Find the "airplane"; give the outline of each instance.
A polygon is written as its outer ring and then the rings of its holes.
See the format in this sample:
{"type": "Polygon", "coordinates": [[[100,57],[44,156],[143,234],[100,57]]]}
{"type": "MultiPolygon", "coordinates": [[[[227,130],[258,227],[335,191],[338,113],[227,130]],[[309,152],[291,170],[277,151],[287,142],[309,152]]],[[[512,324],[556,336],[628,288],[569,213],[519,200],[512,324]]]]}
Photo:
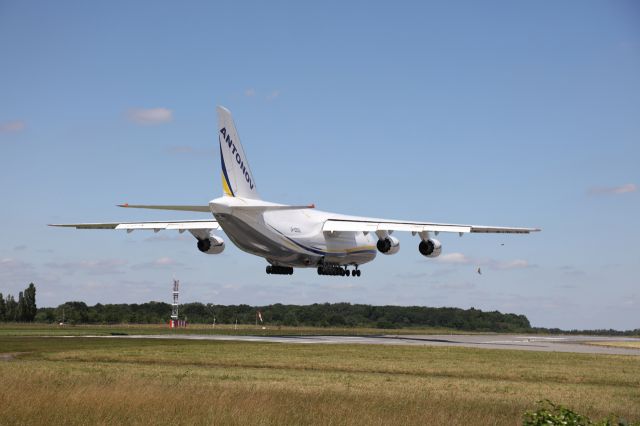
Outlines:
{"type": "Polygon", "coordinates": [[[378,252],[388,256],[398,253],[401,243],[391,233],[405,231],[419,236],[418,252],[428,258],[436,258],[442,253],[442,243],[433,237],[441,233],[497,233],[524,234],[540,231],[539,228],[504,227],[451,224],[383,219],[345,215],[316,210],[314,205],[285,205],[262,200],[258,193],[256,183],[240,140],[230,110],[218,105],[218,135],[221,163],[222,196],[212,200],[206,205],[137,205],[123,204],[118,207],[211,213],[213,219],[197,220],[61,224],[52,224],[48,226],[69,227],[80,229],[110,229],[125,230],[129,233],[138,230],[176,230],[181,233],[188,231],[197,239],[197,247],[201,252],[212,255],[221,253],[225,248],[225,240],[213,232],[221,229],[240,250],[263,258],[267,261],[266,274],[291,275],[295,268],[316,268],[318,275],[361,277],[360,266],[374,260],[378,252]]]}

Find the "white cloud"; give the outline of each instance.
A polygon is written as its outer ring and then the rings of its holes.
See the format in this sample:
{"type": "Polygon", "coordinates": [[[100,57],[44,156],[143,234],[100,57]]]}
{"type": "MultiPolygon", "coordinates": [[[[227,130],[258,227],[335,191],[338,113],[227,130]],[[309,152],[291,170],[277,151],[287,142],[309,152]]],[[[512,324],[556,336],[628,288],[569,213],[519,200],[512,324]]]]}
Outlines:
{"type": "Polygon", "coordinates": [[[449,282],[445,283],[438,283],[431,286],[436,289],[443,290],[470,290],[475,288],[477,286],[473,283],[469,282],[449,282]]]}
{"type": "Polygon", "coordinates": [[[162,257],[157,259],[153,262],[158,266],[163,266],[176,264],[176,261],[168,257],[162,257]]]}
{"type": "Polygon", "coordinates": [[[621,301],[621,305],[627,308],[633,308],[635,309],[640,308],[640,296],[636,294],[632,294],[627,297],[626,297],[621,301]]]}
{"type": "Polygon", "coordinates": [[[359,289],[363,288],[362,286],[354,283],[334,283],[330,284],[325,284],[320,286],[320,288],[330,290],[344,290],[359,289]]]}
{"type": "Polygon", "coordinates": [[[31,265],[20,260],[12,258],[2,258],[0,261],[0,272],[12,272],[20,270],[31,269],[31,265]]]}
{"type": "Polygon", "coordinates": [[[559,269],[563,274],[568,275],[572,275],[577,276],[586,274],[585,271],[578,269],[573,266],[569,265],[566,265],[559,267],[559,269]]]}
{"type": "Polygon", "coordinates": [[[636,192],[638,189],[637,185],[632,183],[628,183],[620,186],[612,187],[594,187],[589,189],[588,194],[591,195],[612,195],[630,193],[636,192]]]}
{"type": "Polygon", "coordinates": [[[426,278],[430,276],[431,275],[426,272],[406,272],[402,273],[397,273],[393,275],[396,277],[405,280],[409,280],[426,278]]]}
{"type": "Polygon", "coordinates": [[[128,111],[127,116],[129,120],[137,124],[144,125],[155,125],[170,122],[173,120],[173,111],[166,108],[158,107],[160,108],[138,109],[132,109],[128,111]]]}
{"type": "Polygon", "coordinates": [[[256,95],[256,93],[255,89],[251,88],[249,88],[244,91],[244,95],[247,97],[252,97],[256,95]]]}
{"type": "Polygon", "coordinates": [[[521,269],[525,268],[534,267],[528,261],[520,259],[509,261],[493,261],[489,263],[489,267],[493,269],[504,270],[521,269]]]}
{"type": "Polygon", "coordinates": [[[241,289],[242,287],[241,285],[237,283],[232,283],[234,284],[225,284],[221,287],[224,289],[229,290],[234,290],[241,289]]]}
{"type": "Polygon", "coordinates": [[[448,264],[470,264],[474,262],[474,261],[461,253],[453,252],[455,253],[450,253],[444,254],[434,259],[439,263],[448,264]]]}
{"type": "Polygon", "coordinates": [[[192,237],[183,234],[171,235],[157,235],[157,234],[146,238],[142,241],[149,242],[163,242],[184,241],[193,241],[192,237]]]}
{"type": "Polygon", "coordinates": [[[24,283],[35,282],[40,279],[35,267],[31,264],[15,258],[8,257],[6,258],[0,258],[0,287],[0,292],[2,292],[2,288],[3,286],[5,291],[14,286],[19,286],[24,283]]]}
{"type": "Polygon", "coordinates": [[[3,122],[5,123],[0,123],[0,133],[14,133],[19,132],[25,129],[26,128],[26,124],[24,121],[20,120],[12,120],[14,121],[3,122]]]}
{"type": "Polygon", "coordinates": [[[140,263],[132,266],[133,269],[147,269],[166,268],[182,266],[182,264],[174,259],[167,257],[161,257],[152,261],[140,263]]]}
{"type": "Polygon", "coordinates": [[[533,267],[536,265],[532,265],[527,261],[522,259],[518,259],[506,261],[501,261],[493,259],[476,259],[468,257],[464,254],[455,252],[442,255],[434,259],[437,263],[449,265],[468,265],[472,264],[496,270],[507,270],[520,269],[533,267]]]}
{"type": "Polygon", "coordinates": [[[280,91],[278,90],[274,90],[268,95],[267,95],[266,99],[269,100],[274,100],[280,96],[280,91]]]}
{"type": "Polygon", "coordinates": [[[67,262],[50,262],[45,264],[49,268],[58,270],[62,270],[66,273],[71,274],[78,271],[85,272],[93,275],[97,275],[120,274],[125,272],[121,268],[127,264],[127,261],[122,259],[107,259],[103,260],[86,260],[67,262]]]}

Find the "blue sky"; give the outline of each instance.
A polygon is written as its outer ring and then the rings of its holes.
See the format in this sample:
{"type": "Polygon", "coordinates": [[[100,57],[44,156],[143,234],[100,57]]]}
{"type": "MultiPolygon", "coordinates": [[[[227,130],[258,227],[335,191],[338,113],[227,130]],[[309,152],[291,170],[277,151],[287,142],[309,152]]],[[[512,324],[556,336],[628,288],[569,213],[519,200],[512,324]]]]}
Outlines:
{"type": "Polygon", "coordinates": [[[16,294],[34,280],[39,306],[53,306],[71,299],[91,303],[169,301],[172,276],[181,279],[183,301],[247,304],[336,302],[469,307],[526,314],[534,325],[569,328],[640,328],[640,192],[640,7],[633,1],[445,2],[315,2],[71,2],[1,1],[0,6],[0,200],[0,292],[16,294]],[[197,251],[194,239],[187,235],[68,230],[45,227],[47,223],[66,222],[205,218],[201,215],[116,209],[117,202],[201,204],[221,194],[215,111],[217,103],[232,110],[261,195],[268,200],[287,203],[314,203],[323,210],[368,216],[474,224],[542,227],[544,232],[530,236],[442,235],[444,254],[436,261],[419,256],[417,238],[401,234],[401,251],[364,266],[361,279],[319,278],[313,270],[296,271],[293,277],[264,275],[264,260],[242,253],[230,244],[221,256],[206,256],[197,251]]]}

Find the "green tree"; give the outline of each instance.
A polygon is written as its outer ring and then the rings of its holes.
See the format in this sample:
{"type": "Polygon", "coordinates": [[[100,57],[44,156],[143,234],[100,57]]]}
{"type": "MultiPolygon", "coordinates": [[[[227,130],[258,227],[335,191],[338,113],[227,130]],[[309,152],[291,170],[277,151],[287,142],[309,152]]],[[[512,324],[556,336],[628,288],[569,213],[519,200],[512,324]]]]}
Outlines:
{"type": "Polygon", "coordinates": [[[18,305],[13,296],[11,295],[7,295],[6,302],[6,307],[5,320],[8,321],[16,321],[17,305],[18,305]]]}
{"type": "Polygon", "coordinates": [[[297,326],[298,324],[298,320],[296,315],[294,311],[288,311],[285,315],[284,317],[283,324],[287,326],[297,326]]]}
{"type": "Polygon", "coordinates": [[[61,322],[64,317],[65,322],[73,324],[79,324],[88,322],[88,316],[89,310],[87,306],[84,302],[76,301],[71,301],[58,306],[56,310],[56,316],[61,322]]]}
{"type": "Polygon", "coordinates": [[[24,292],[19,292],[17,307],[16,316],[15,320],[18,321],[25,321],[26,311],[26,304],[24,296],[24,292]]]}
{"type": "Polygon", "coordinates": [[[24,301],[25,305],[24,310],[24,316],[23,320],[26,321],[32,322],[37,314],[36,297],[36,289],[34,284],[30,283],[28,287],[24,292],[24,301]]]}
{"type": "Polygon", "coordinates": [[[5,321],[6,319],[6,304],[3,296],[1,292],[0,295],[0,321],[5,321]]]}
{"type": "Polygon", "coordinates": [[[37,315],[34,319],[35,322],[44,323],[52,323],[56,321],[55,312],[55,308],[40,308],[42,309],[38,309],[37,315]]]}

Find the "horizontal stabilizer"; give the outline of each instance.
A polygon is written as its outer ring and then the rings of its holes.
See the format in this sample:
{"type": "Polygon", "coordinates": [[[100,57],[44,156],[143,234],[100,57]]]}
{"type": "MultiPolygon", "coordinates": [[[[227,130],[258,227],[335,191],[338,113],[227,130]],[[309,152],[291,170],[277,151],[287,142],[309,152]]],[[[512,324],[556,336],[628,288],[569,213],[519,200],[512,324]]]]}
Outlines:
{"type": "Polygon", "coordinates": [[[133,205],[126,203],[124,204],[118,205],[118,207],[128,208],[149,209],[161,210],[182,211],[198,212],[202,212],[211,213],[210,209],[208,205],[203,206],[193,205],[133,205]]]}
{"type": "Polygon", "coordinates": [[[235,209],[242,210],[265,211],[278,211],[289,210],[312,209],[316,208],[314,204],[306,205],[268,205],[264,204],[264,205],[235,206],[234,207],[235,209]]]}

